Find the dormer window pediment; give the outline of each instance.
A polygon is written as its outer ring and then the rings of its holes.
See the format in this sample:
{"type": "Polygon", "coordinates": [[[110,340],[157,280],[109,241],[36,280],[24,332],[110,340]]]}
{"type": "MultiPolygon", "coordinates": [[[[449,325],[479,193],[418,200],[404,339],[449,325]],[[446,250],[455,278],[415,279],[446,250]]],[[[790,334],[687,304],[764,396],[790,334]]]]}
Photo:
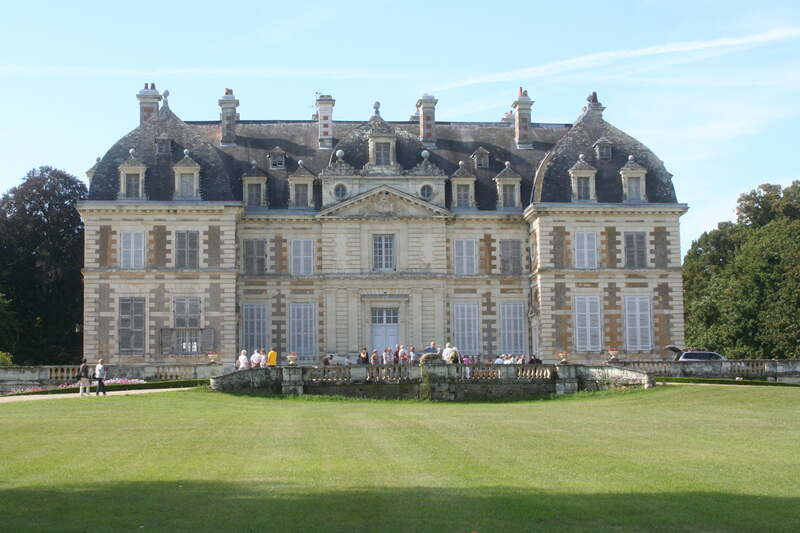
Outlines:
{"type": "Polygon", "coordinates": [[[521,207],[521,196],[520,191],[522,178],[511,166],[510,162],[506,160],[504,170],[499,173],[494,179],[497,187],[497,208],[517,208],[521,207]]]}
{"type": "Polygon", "coordinates": [[[289,187],[289,208],[298,209],[306,209],[314,207],[313,185],[317,177],[305,167],[301,159],[298,163],[298,169],[288,177],[289,187]]]}
{"type": "Polygon", "coordinates": [[[629,155],[628,160],[624,166],[620,169],[620,175],[622,179],[623,201],[632,203],[641,202],[647,202],[646,189],[646,179],[647,169],[643,166],[637,163],[633,155],[629,155]]]}
{"type": "Polygon", "coordinates": [[[472,153],[470,157],[473,159],[475,168],[478,169],[485,168],[489,168],[490,162],[490,155],[488,151],[482,147],[480,147],[472,153]]]}
{"type": "Polygon", "coordinates": [[[578,160],[569,170],[571,180],[572,198],[572,202],[597,202],[596,189],[596,177],[597,169],[585,161],[585,156],[581,153],[578,160]]]}
{"type": "Polygon", "coordinates": [[[135,157],[135,152],[132,147],[129,151],[129,158],[118,166],[119,176],[119,182],[118,199],[145,199],[145,189],[144,184],[146,171],[147,167],[135,157]]]}
{"type": "Polygon", "coordinates": [[[242,176],[243,197],[243,201],[246,206],[253,207],[268,207],[267,192],[267,175],[257,167],[257,163],[255,160],[251,162],[251,168],[244,172],[242,176]]]}
{"type": "Polygon", "coordinates": [[[173,165],[174,181],[174,199],[189,200],[200,200],[200,187],[199,181],[200,165],[193,160],[189,155],[189,149],[184,150],[184,157],[177,163],[173,165]]]}
{"type": "Polygon", "coordinates": [[[476,206],[475,197],[475,185],[476,177],[466,169],[466,166],[463,161],[459,161],[459,167],[454,174],[450,177],[451,187],[451,207],[461,209],[473,208],[476,206]]]}

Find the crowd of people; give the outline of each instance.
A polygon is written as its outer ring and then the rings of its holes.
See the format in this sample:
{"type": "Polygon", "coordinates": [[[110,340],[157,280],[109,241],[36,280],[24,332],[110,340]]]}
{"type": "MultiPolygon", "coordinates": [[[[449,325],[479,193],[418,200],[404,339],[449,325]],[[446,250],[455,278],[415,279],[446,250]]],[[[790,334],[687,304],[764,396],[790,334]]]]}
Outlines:
{"type": "MultiPolygon", "coordinates": [[[[323,366],[336,365],[418,365],[423,357],[430,358],[441,358],[445,363],[469,365],[482,364],[541,364],[541,360],[533,356],[501,354],[494,358],[483,358],[462,354],[458,348],[447,342],[441,351],[434,340],[422,350],[418,351],[414,345],[395,344],[394,348],[386,347],[381,351],[374,349],[369,351],[365,346],[354,359],[349,356],[338,356],[331,354],[324,356],[321,362],[323,366]]],[[[277,352],[273,346],[267,354],[263,348],[255,350],[248,356],[247,350],[242,350],[235,363],[236,368],[240,370],[251,368],[261,368],[279,365],[280,359],[277,352]]]]}

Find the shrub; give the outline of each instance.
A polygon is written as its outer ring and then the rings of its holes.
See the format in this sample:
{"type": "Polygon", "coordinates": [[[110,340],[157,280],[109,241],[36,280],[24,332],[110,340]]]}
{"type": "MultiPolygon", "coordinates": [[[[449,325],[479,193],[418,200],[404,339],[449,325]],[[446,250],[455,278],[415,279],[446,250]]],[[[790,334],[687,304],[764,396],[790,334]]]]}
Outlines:
{"type": "Polygon", "coordinates": [[[12,366],[13,364],[13,356],[9,353],[0,351],[0,366],[12,366]]]}

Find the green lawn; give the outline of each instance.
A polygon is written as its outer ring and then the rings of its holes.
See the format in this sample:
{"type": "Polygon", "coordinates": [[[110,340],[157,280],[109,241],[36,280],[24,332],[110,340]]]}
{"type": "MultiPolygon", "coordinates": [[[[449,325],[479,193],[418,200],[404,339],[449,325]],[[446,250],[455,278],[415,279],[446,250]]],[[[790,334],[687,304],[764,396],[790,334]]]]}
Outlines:
{"type": "Polygon", "coordinates": [[[0,531],[98,532],[103,531],[450,531],[454,532],[571,531],[800,531],[800,390],[793,388],[673,385],[648,391],[587,395],[553,401],[459,404],[238,397],[202,390],[123,397],[43,400],[0,405],[2,460],[0,464],[0,531]]]}

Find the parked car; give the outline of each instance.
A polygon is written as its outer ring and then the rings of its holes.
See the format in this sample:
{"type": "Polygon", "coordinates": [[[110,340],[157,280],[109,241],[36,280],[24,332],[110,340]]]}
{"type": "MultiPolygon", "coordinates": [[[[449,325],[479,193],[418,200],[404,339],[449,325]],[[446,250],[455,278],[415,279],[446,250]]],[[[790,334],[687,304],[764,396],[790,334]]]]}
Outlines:
{"type": "Polygon", "coordinates": [[[684,349],[674,346],[669,346],[666,348],[676,353],[675,361],[722,361],[727,359],[722,355],[715,352],[696,350],[690,350],[684,349]]]}

